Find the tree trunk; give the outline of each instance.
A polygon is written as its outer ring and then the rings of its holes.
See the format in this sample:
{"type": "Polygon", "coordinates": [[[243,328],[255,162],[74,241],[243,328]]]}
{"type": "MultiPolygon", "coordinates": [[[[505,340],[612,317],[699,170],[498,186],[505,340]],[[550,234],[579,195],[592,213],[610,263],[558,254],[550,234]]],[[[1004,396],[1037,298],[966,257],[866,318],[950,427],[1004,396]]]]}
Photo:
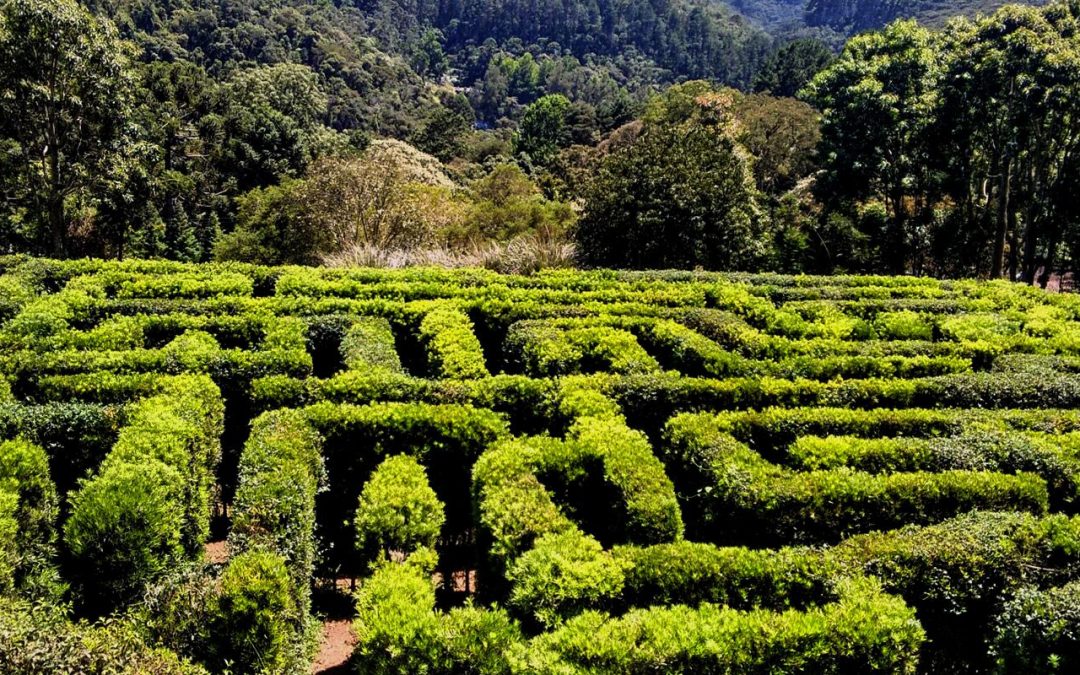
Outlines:
{"type": "Polygon", "coordinates": [[[1005,246],[1008,234],[1009,216],[1009,203],[1011,188],[1013,162],[1011,157],[1007,157],[1001,172],[998,200],[997,229],[994,242],[994,248],[991,273],[991,278],[1001,278],[1004,272],[1005,256],[1005,246]]]}
{"type": "Polygon", "coordinates": [[[64,196],[60,184],[59,150],[58,143],[54,141],[48,145],[47,170],[48,193],[46,199],[51,255],[57,258],[64,258],[66,254],[67,227],[64,208],[64,196]]]}

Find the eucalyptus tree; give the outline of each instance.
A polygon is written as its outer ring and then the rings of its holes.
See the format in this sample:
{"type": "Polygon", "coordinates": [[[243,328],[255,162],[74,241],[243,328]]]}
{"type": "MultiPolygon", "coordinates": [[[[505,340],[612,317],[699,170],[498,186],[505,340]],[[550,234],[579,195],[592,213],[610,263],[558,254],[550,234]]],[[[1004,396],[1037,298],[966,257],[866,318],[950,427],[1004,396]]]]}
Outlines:
{"type": "Polygon", "coordinates": [[[877,200],[884,204],[889,215],[885,233],[878,233],[883,264],[896,274],[909,270],[909,253],[914,243],[914,225],[928,214],[934,177],[929,168],[933,149],[928,142],[938,95],[941,55],[936,35],[912,21],[898,21],[879,32],[860,35],[850,41],[837,61],[814,78],[802,94],[822,111],[822,136],[819,157],[823,171],[815,187],[820,199],[834,209],[855,202],[877,200]]]}
{"type": "Polygon", "coordinates": [[[67,255],[77,209],[92,208],[94,194],[111,188],[110,182],[122,181],[134,133],[130,121],[134,105],[135,89],[126,48],[111,23],[94,17],[74,0],[3,0],[0,4],[0,160],[7,178],[2,182],[3,197],[8,209],[8,227],[19,226],[21,235],[40,251],[57,256],[67,255]]]}

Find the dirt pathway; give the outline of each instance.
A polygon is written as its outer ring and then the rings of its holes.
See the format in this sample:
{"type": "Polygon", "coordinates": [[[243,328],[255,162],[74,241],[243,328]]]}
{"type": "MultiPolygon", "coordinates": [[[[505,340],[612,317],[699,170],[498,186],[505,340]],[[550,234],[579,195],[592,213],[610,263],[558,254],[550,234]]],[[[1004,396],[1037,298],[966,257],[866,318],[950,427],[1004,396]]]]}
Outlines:
{"type": "Polygon", "coordinates": [[[312,672],[318,674],[335,675],[348,672],[347,663],[352,653],[355,641],[351,628],[351,621],[343,619],[324,621],[322,640],[319,653],[314,662],[312,672]]]}

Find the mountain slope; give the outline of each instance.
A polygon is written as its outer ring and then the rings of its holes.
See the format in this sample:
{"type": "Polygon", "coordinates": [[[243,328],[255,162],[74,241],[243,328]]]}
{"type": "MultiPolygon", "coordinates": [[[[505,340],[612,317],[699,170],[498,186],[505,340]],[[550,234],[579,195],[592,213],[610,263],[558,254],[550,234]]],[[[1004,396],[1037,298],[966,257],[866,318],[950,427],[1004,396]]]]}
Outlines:
{"type": "MultiPolygon", "coordinates": [[[[826,27],[849,34],[878,28],[898,18],[914,18],[927,25],[941,25],[950,17],[960,15],[972,17],[981,14],[988,14],[1005,4],[1009,0],[808,0],[805,13],[805,22],[812,27],[826,27]]],[[[1041,5],[1046,4],[1048,0],[1033,0],[1026,4],[1041,5]]]]}

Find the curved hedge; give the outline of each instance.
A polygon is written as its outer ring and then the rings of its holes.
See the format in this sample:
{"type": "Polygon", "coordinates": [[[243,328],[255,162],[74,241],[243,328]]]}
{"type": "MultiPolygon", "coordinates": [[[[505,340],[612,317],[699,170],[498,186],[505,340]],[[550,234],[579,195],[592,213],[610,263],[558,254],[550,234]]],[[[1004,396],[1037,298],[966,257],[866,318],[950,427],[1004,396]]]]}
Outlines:
{"type": "Polygon", "coordinates": [[[675,417],[666,428],[665,459],[678,483],[684,503],[693,503],[694,535],[720,543],[771,545],[798,542],[834,542],[853,533],[938,521],[976,508],[1046,512],[1049,499],[1046,481],[1033,474],[1008,475],[985,471],[912,472],[877,475],[845,468],[800,472],[770,462],[725,431],[723,422],[708,414],[675,417]]]}

